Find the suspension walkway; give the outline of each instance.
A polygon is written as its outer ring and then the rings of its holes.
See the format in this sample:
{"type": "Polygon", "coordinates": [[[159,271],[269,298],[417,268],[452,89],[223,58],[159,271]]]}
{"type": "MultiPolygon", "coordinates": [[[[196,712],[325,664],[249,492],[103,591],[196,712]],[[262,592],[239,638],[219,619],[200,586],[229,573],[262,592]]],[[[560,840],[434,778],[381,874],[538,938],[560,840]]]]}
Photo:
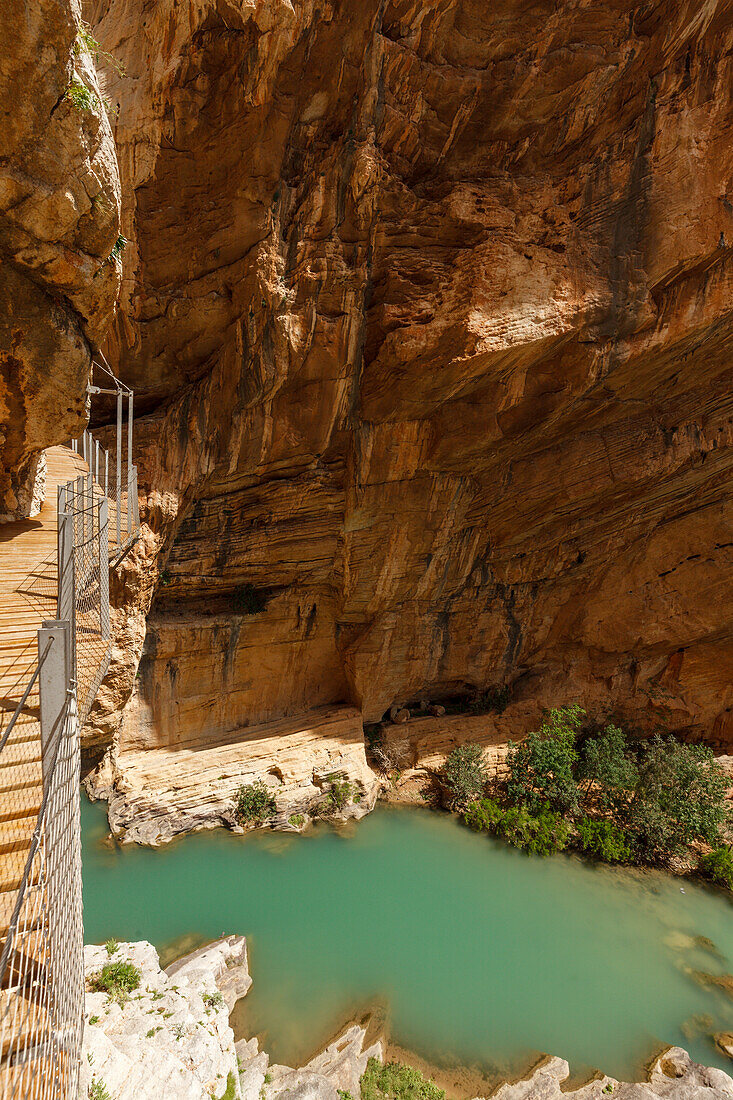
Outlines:
{"type": "Polygon", "coordinates": [[[79,822],[80,730],[90,711],[111,656],[109,575],[136,542],[139,526],[136,467],[132,463],[132,394],[104,365],[100,367],[115,388],[89,386],[89,393],[113,394],[117,400],[116,461],[87,430],[71,447],[56,446],[45,450],[47,469],[44,504],[38,517],[0,526],[0,1100],[76,1100],[81,1056],[84,996],[80,829],[79,822]],[[123,404],[127,405],[127,464],[123,460],[122,428],[123,404]]]}
{"type": "MultiPolygon", "coordinates": [[[[0,526],[0,731],[5,729],[19,704],[38,663],[37,633],[44,621],[56,618],[58,574],[57,559],[57,490],[59,486],[89,472],[81,456],[64,447],[53,447],[46,451],[47,466],[46,499],[38,517],[0,526]]],[[[0,940],[5,938],[23,872],[41,801],[42,783],[38,682],[27,698],[0,757],[0,940]]]]}

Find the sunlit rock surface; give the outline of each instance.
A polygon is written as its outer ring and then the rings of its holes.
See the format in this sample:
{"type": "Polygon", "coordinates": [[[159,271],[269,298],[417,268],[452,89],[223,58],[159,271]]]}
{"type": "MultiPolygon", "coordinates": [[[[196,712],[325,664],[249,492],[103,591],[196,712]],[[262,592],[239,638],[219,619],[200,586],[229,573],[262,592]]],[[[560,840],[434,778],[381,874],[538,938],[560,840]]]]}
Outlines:
{"type": "Polygon", "coordinates": [[[80,433],[84,424],[86,392],[92,353],[110,322],[120,283],[119,266],[108,258],[119,234],[120,187],[113,138],[90,52],[78,37],[82,6],[78,0],[0,0],[0,18],[7,31],[0,44],[0,521],[36,514],[44,498],[45,464],[40,451],[80,433]],[[81,89],[81,99],[75,105],[68,96],[69,89],[81,89]]]}
{"type": "MultiPolygon", "coordinates": [[[[364,1026],[351,1025],[301,1069],[272,1064],[266,1051],[260,1051],[257,1038],[235,1040],[227,1018],[237,999],[246,995],[251,986],[245,937],[233,934],[197,950],[162,970],[155,949],[147,942],[118,944],[110,956],[105,946],[85,947],[85,970],[88,982],[110,961],[131,961],[141,972],[140,988],[120,1004],[101,993],[86,993],[84,1039],[80,1093],[84,1099],[95,1081],[104,1085],[116,1100],[223,1100],[340,1100],[345,1092],[360,1100],[360,1080],[371,1056],[383,1060],[383,1042],[368,1043],[364,1026]]],[[[721,1070],[696,1065],[682,1048],[669,1048],[651,1065],[646,1083],[623,1083],[601,1075],[576,1091],[563,1089],[570,1075],[568,1062],[558,1057],[548,1057],[525,1080],[501,1085],[493,1095],[499,1100],[559,1100],[566,1095],[581,1100],[604,1100],[609,1094],[624,1100],[730,1100],[733,1096],[733,1079],[721,1070]]]]}
{"type": "Polygon", "coordinates": [[[729,745],[733,737],[733,645],[731,641],[733,394],[730,383],[733,216],[731,9],[725,0],[559,2],[260,0],[93,0],[90,14],[100,41],[126,64],[126,76],[105,72],[106,94],[120,109],[116,132],[123,184],[124,286],[108,354],[148,415],[138,426],[137,450],[148,530],[123,568],[113,673],[95,711],[88,742],[109,743],[143,661],[120,739],[137,737],[141,714],[170,746],[340,702],[356,704],[370,722],[396,702],[507,681],[523,708],[575,701],[649,730],[664,727],[729,745]],[[241,613],[240,594],[248,584],[263,598],[258,613],[241,613]]]}

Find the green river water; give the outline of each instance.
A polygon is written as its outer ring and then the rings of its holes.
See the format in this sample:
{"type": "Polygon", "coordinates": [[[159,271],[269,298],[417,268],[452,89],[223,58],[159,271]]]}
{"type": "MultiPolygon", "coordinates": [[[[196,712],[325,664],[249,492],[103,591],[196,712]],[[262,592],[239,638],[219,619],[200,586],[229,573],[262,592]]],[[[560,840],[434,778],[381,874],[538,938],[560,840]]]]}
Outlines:
{"type": "Polygon", "coordinates": [[[159,851],[105,845],[106,823],[103,806],[83,805],[85,942],[149,939],[169,962],[177,946],[235,932],[248,936],[253,989],[236,1010],[232,1021],[242,1034],[258,1034],[274,1060],[298,1065],[350,1018],[375,1004],[388,1005],[393,1039],[431,1060],[482,1066],[490,1075],[514,1072],[539,1050],[562,1055],[578,1074],[593,1066],[622,1079],[642,1079],[644,1063],[664,1044],[683,1044],[697,1062],[733,1069],[709,1038],[712,1030],[733,1030],[733,1001],[720,987],[701,984],[693,973],[733,973],[733,907],[724,895],[662,874],[591,866],[573,857],[531,858],[465,828],[450,817],[416,809],[379,808],[362,822],[340,831],[323,824],[302,837],[260,832],[239,838],[221,830],[189,837],[159,851]]]}

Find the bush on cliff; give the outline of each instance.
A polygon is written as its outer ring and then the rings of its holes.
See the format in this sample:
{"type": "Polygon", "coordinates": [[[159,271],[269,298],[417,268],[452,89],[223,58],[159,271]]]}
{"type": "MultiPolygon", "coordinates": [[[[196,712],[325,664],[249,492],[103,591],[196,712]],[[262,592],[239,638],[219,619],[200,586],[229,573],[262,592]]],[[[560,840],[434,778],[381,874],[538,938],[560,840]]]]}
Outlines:
{"type": "Polygon", "coordinates": [[[106,992],[112,1000],[124,1001],[127,995],[139,987],[141,976],[140,970],[130,960],[121,960],[116,962],[111,962],[104,965],[101,970],[90,978],[90,985],[93,991],[106,992]]]}
{"type": "MultiPolygon", "coordinates": [[[[508,752],[508,778],[497,789],[498,801],[473,795],[474,803],[466,808],[468,799],[453,801],[452,808],[463,809],[467,824],[502,837],[524,850],[544,854],[565,848],[571,839],[585,854],[607,862],[659,863],[687,853],[693,844],[718,845],[728,810],[725,796],[729,779],[708,748],[659,737],[629,743],[623,730],[613,724],[582,742],[580,735],[585,712],[575,705],[550,711],[539,729],[508,752]]],[[[725,879],[725,854],[709,865],[725,879]]]]}
{"type": "Polygon", "coordinates": [[[246,824],[262,824],[277,813],[275,800],[268,788],[262,780],[258,780],[250,785],[243,785],[238,789],[236,811],[239,821],[246,824]]]}
{"type": "Polygon", "coordinates": [[[727,844],[716,848],[708,854],[702,857],[700,867],[704,874],[716,884],[725,886],[733,891],[733,850],[727,844]]]}
{"type": "Polygon", "coordinates": [[[535,815],[525,806],[513,806],[505,809],[493,798],[484,798],[470,805],[463,816],[469,826],[478,831],[487,831],[505,839],[514,846],[530,854],[545,856],[566,849],[571,839],[571,828],[559,814],[544,806],[535,815]]]}
{"type": "Polygon", "coordinates": [[[488,778],[482,749],[480,745],[473,743],[466,743],[453,749],[448,756],[443,766],[438,773],[438,780],[444,805],[450,810],[461,811],[472,801],[482,794],[488,778]]]}
{"type": "Polygon", "coordinates": [[[582,795],[587,805],[603,810],[618,810],[623,807],[636,787],[639,779],[638,763],[629,750],[625,733],[617,726],[610,724],[595,737],[587,739],[582,745],[576,770],[578,781],[582,788],[582,795]]]}
{"type": "Polygon", "coordinates": [[[445,1092],[432,1082],[425,1079],[420,1071],[402,1063],[394,1062],[383,1064],[372,1056],[368,1062],[367,1067],[360,1080],[361,1100],[445,1100],[445,1092]]]}
{"type": "Polygon", "coordinates": [[[530,732],[522,742],[512,747],[508,756],[509,777],[506,786],[507,795],[511,802],[524,805],[533,813],[539,813],[544,806],[561,813],[573,812],[577,808],[579,800],[579,787],[574,771],[578,758],[576,743],[584,712],[579,706],[568,706],[549,711],[539,731],[530,732]]]}
{"type": "Polygon", "coordinates": [[[711,750],[703,746],[682,744],[672,737],[662,738],[657,736],[641,744],[639,751],[639,770],[638,781],[626,804],[619,809],[618,816],[634,838],[637,858],[643,862],[655,862],[685,853],[693,842],[700,841],[715,845],[727,816],[725,794],[729,781],[722,767],[715,761],[711,750]]]}
{"type": "Polygon", "coordinates": [[[632,850],[629,838],[625,831],[613,822],[605,820],[593,820],[588,817],[583,817],[578,823],[577,827],[579,848],[587,854],[601,861],[611,863],[629,863],[632,858],[632,850]]]}

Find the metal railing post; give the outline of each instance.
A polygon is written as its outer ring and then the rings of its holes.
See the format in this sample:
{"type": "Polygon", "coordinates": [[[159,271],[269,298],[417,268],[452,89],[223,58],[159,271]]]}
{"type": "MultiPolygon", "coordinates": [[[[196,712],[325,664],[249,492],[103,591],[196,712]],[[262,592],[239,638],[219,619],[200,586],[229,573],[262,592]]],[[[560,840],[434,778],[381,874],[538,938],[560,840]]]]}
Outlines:
{"type": "Polygon", "coordinates": [[[121,543],[121,504],[122,480],[122,392],[118,390],[117,399],[117,508],[116,531],[116,540],[118,547],[121,543]]]}
{"type": "Polygon", "coordinates": [[[104,455],[104,493],[105,497],[108,497],[108,485],[109,463],[109,454],[105,448],[104,455]]]}
{"type": "Polygon", "coordinates": [[[106,496],[100,501],[99,512],[99,518],[100,530],[98,547],[99,551],[100,603],[100,628],[102,638],[107,641],[110,637],[109,572],[108,507],[108,502],[106,496]]]}
{"type": "Polygon", "coordinates": [[[50,648],[40,669],[39,682],[42,773],[45,790],[52,772],[56,755],[56,744],[61,734],[68,704],[67,691],[71,679],[70,654],[70,625],[68,621],[52,620],[44,622],[42,629],[38,631],[39,658],[50,642],[50,648]]]}
{"type": "Polygon", "coordinates": [[[94,481],[99,485],[99,442],[96,438],[94,441],[94,481]]]}
{"type": "Polygon", "coordinates": [[[57,600],[57,619],[68,621],[71,625],[72,636],[75,631],[75,568],[74,545],[73,484],[58,487],[58,514],[57,543],[58,577],[57,600]]]}
{"type": "Polygon", "coordinates": [[[92,540],[94,533],[94,521],[93,504],[94,500],[93,483],[93,474],[90,472],[85,479],[85,524],[86,536],[88,540],[92,540]]]}

